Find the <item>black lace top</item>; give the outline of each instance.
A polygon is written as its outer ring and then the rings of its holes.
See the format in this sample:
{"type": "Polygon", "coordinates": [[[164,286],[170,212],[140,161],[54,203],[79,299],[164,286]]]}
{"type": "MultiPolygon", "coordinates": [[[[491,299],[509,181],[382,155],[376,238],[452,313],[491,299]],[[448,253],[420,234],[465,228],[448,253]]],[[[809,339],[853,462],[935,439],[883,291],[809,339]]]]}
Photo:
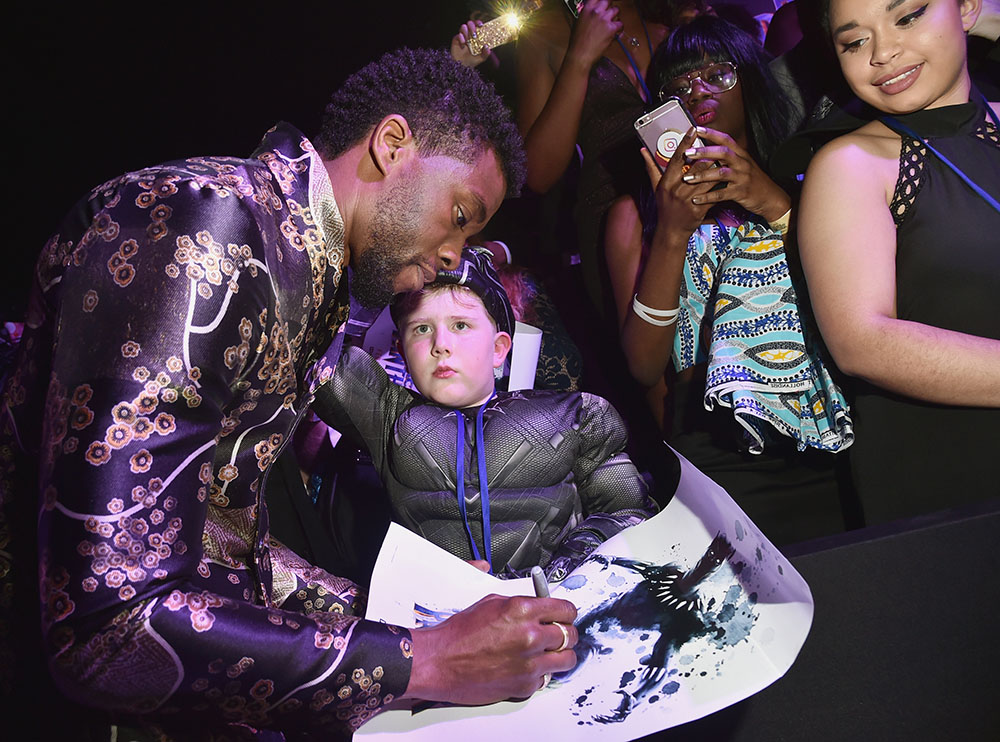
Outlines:
{"type": "MultiPolygon", "coordinates": [[[[1000,339],[1000,215],[921,142],[903,134],[899,176],[890,208],[897,226],[896,301],[898,318],[978,336],[1000,339]]],[[[871,386],[860,385],[853,407],[856,441],[851,451],[852,466],[869,522],[879,522],[1000,494],[996,453],[1000,448],[1000,409],[937,406],[894,395],[871,386]]],[[[980,101],[928,110],[897,117],[957,165],[974,182],[1000,201],[1000,142],[997,130],[980,101]]],[[[864,239],[855,233],[844,239],[864,239]]]]}
{"type": "MultiPolygon", "coordinates": [[[[898,317],[977,335],[1000,338],[1000,323],[988,305],[1000,295],[1000,215],[978,196],[919,141],[903,135],[899,177],[890,207],[897,226],[897,309],[898,317]]],[[[903,123],[926,139],[996,199],[1000,200],[1000,138],[993,122],[987,117],[984,102],[926,110],[899,117],[903,123]]]]}

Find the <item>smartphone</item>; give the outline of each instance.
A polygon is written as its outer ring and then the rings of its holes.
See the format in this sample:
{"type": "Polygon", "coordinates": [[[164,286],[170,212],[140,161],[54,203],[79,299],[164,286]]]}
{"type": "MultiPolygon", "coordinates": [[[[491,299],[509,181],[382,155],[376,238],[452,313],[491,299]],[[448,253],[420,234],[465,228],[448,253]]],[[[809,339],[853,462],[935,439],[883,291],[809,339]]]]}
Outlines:
{"type": "Polygon", "coordinates": [[[582,10],[585,3],[584,0],[564,0],[565,5],[574,18],[578,18],[580,13],[582,10]]]}
{"type": "Polygon", "coordinates": [[[519,16],[512,14],[513,18],[506,15],[495,18],[476,29],[476,36],[468,40],[468,48],[473,55],[479,55],[485,46],[493,50],[517,37],[520,21],[519,16]]]}
{"type": "MultiPolygon", "coordinates": [[[[634,125],[638,136],[651,154],[659,169],[663,172],[686,133],[695,125],[678,97],[670,97],[661,106],[637,119],[634,125]]],[[[693,143],[692,147],[704,147],[704,142],[697,136],[693,143]]],[[[686,173],[690,168],[690,164],[685,164],[683,171],[686,173]]]]}
{"type": "Polygon", "coordinates": [[[541,0],[523,0],[518,6],[484,24],[477,29],[475,37],[468,40],[469,51],[474,55],[479,55],[485,46],[494,49],[516,38],[527,17],[541,7],[541,0]]]}

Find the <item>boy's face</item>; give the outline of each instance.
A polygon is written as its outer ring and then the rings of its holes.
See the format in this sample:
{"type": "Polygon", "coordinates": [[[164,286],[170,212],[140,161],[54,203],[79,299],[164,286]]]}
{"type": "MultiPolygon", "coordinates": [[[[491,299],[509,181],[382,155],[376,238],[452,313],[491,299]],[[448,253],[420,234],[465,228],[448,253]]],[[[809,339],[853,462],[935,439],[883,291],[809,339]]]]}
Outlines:
{"type": "Polygon", "coordinates": [[[494,388],[494,368],[501,366],[512,344],[508,333],[498,331],[479,297],[467,290],[443,290],[424,295],[414,311],[405,318],[400,329],[401,349],[414,383],[420,393],[437,404],[457,408],[480,405],[490,397],[494,388]]]}

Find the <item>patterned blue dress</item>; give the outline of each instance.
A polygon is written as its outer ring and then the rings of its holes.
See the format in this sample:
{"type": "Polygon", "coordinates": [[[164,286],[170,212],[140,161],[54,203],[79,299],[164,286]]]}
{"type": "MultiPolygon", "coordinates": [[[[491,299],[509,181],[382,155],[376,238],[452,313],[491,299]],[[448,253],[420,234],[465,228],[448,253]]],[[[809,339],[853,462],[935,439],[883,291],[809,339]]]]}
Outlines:
{"type": "Polygon", "coordinates": [[[673,357],[678,372],[702,362],[708,362],[704,398],[705,408],[730,407],[737,422],[747,431],[749,451],[759,454],[775,433],[794,439],[800,451],[808,447],[835,452],[848,448],[854,439],[846,401],[804,330],[781,235],[762,225],[747,220],[734,228],[718,223],[705,224],[689,238],[673,357]],[[702,342],[704,326],[708,347],[702,342]]]}

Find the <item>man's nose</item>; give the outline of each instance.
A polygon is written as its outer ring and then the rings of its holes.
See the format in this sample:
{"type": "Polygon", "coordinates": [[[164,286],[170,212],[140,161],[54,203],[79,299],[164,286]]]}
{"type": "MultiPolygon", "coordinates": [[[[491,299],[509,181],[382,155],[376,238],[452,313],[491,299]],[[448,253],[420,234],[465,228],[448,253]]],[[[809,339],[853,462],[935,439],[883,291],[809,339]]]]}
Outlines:
{"type": "Polygon", "coordinates": [[[457,268],[459,264],[462,250],[464,246],[464,241],[460,244],[456,241],[448,241],[441,245],[437,253],[437,270],[453,270],[457,268]]]}

